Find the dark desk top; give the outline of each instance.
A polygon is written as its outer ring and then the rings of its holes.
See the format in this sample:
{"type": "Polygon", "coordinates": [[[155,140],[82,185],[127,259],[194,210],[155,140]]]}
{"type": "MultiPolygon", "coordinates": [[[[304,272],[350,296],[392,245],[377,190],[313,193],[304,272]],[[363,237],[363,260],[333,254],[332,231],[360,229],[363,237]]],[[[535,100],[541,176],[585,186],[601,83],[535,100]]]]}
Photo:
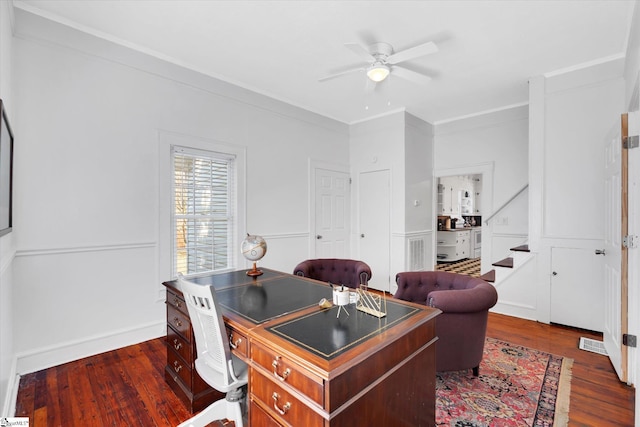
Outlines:
{"type": "Polygon", "coordinates": [[[293,312],[317,305],[322,298],[332,300],[332,289],[328,286],[299,277],[287,275],[222,289],[216,291],[219,304],[229,310],[256,324],[262,323],[293,312]]]}
{"type": "MultiPolygon", "coordinates": [[[[301,277],[262,268],[263,275],[253,278],[246,275],[246,270],[196,277],[188,279],[197,283],[214,286],[219,303],[228,314],[233,313],[256,325],[299,311],[316,306],[318,309],[280,323],[271,322],[267,325],[266,330],[317,355],[327,361],[421,311],[418,307],[401,303],[391,298],[386,299],[386,316],[381,318],[358,311],[354,304],[344,307],[339,316],[337,306],[327,309],[321,309],[318,304],[322,298],[332,301],[332,290],[329,285],[301,277]]],[[[175,280],[164,284],[177,289],[175,280]]]]}
{"type": "Polygon", "coordinates": [[[329,309],[321,309],[305,316],[299,317],[271,327],[267,327],[268,330],[312,352],[326,360],[331,359],[374,336],[382,332],[401,321],[418,313],[421,309],[395,302],[387,298],[386,305],[386,316],[379,318],[356,309],[355,304],[349,305],[338,314],[339,308],[335,306],[329,309]]]}

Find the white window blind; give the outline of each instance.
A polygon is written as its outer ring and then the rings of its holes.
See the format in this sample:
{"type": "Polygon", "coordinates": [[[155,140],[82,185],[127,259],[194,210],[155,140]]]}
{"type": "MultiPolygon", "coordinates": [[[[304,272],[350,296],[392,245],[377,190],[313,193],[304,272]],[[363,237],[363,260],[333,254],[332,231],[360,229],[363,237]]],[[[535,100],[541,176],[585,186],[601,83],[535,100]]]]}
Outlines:
{"type": "Polygon", "coordinates": [[[174,146],[172,150],[173,194],[172,200],[173,268],[174,277],[177,273],[190,274],[227,269],[232,267],[232,257],[230,252],[235,246],[233,241],[235,205],[234,176],[234,156],[220,153],[203,151],[174,146]]]}

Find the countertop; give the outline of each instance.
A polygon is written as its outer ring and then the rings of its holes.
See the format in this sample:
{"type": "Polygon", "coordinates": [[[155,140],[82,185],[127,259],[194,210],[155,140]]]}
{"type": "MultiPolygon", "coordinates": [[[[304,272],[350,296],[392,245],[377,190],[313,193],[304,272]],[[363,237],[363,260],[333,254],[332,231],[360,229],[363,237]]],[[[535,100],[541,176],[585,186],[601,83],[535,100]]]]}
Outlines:
{"type": "Polygon", "coordinates": [[[472,230],[476,229],[480,229],[483,227],[479,226],[471,226],[473,227],[468,227],[460,228],[445,230],[437,230],[440,231],[454,232],[472,230]]]}

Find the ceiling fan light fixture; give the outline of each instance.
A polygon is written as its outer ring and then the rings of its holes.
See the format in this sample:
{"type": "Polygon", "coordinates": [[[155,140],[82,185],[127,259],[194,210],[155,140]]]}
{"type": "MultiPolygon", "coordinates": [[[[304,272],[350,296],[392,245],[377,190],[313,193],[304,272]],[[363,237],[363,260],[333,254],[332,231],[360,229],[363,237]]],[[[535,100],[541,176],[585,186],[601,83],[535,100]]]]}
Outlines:
{"type": "Polygon", "coordinates": [[[369,79],[375,82],[380,82],[384,80],[388,76],[390,72],[390,68],[386,65],[381,63],[376,63],[367,69],[367,75],[369,79]]]}

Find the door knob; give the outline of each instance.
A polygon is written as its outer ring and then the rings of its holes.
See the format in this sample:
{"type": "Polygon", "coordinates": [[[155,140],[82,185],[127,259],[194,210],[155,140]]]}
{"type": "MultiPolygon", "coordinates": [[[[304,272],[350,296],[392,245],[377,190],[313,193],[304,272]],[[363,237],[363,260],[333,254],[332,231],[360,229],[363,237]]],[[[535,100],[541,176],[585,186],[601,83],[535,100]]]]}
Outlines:
{"type": "Polygon", "coordinates": [[[319,239],[317,240],[322,239],[322,235],[316,235],[316,239],[319,239]]]}
{"type": "Polygon", "coordinates": [[[552,273],[553,276],[557,276],[558,273],[554,271],[552,273]]]}
{"type": "Polygon", "coordinates": [[[365,237],[365,234],[361,234],[360,237],[363,238],[365,237]]]}
{"type": "Polygon", "coordinates": [[[596,249],[595,252],[596,255],[605,255],[605,249],[596,249]]]}

